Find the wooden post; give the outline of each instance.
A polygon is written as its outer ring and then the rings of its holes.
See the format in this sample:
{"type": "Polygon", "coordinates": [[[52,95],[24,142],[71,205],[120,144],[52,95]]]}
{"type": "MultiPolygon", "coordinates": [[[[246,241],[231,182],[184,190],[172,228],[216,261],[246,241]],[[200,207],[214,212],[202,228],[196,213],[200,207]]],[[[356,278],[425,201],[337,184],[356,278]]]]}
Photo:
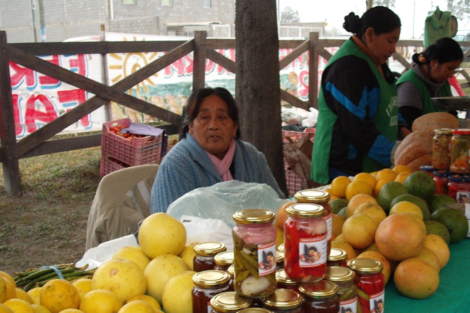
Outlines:
{"type": "Polygon", "coordinates": [[[206,52],[206,43],[207,31],[194,31],[194,38],[195,44],[193,60],[193,91],[205,87],[205,74],[206,52]]]}
{"type": "Polygon", "coordinates": [[[309,106],[318,109],[318,60],[319,54],[317,48],[319,41],[319,32],[311,32],[309,35],[309,43],[310,41],[309,48],[309,106]]]}
{"type": "Polygon", "coordinates": [[[21,181],[17,154],[16,137],[13,106],[11,82],[10,80],[9,61],[7,53],[7,37],[5,31],[0,31],[0,133],[2,160],[3,172],[6,192],[13,196],[19,196],[21,192],[21,181]]]}
{"type": "MultiPolygon", "coordinates": [[[[109,86],[108,66],[107,59],[107,54],[101,54],[102,64],[102,74],[103,84],[107,86],[109,86]]],[[[112,111],[111,102],[109,101],[104,105],[105,113],[105,118],[106,122],[111,121],[112,119],[112,111]]],[[[101,37],[101,41],[106,41],[106,32],[105,25],[101,23],[100,28],[102,36],[101,37]]]]}

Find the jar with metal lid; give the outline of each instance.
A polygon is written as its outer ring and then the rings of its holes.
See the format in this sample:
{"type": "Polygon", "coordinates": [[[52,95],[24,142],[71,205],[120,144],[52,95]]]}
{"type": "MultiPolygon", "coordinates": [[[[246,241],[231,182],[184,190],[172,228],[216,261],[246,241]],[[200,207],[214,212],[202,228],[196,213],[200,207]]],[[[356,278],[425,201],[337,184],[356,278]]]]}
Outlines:
{"type": "Polygon", "coordinates": [[[229,287],[229,291],[234,291],[234,285],[233,287],[234,280],[234,276],[235,268],[233,264],[227,269],[227,273],[228,272],[230,276],[229,287]]]}
{"type": "Polygon", "coordinates": [[[347,267],[347,263],[348,255],[346,251],[342,249],[338,248],[331,248],[330,254],[327,261],[327,267],[332,266],[338,266],[347,267]]]}
{"type": "Polygon", "coordinates": [[[323,279],[326,270],[327,254],[327,227],[326,222],[323,217],[325,213],[325,209],[321,205],[310,203],[297,203],[289,206],[286,210],[288,217],[285,223],[284,229],[286,241],[285,242],[285,257],[284,268],[286,273],[290,279],[300,282],[314,282],[323,279]]]}
{"type": "Polygon", "coordinates": [[[382,272],[383,266],[381,262],[377,260],[365,258],[348,260],[348,267],[356,273],[355,282],[357,289],[357,298],[362,309],[362,312],[370,312],[375,309],[375,312],[384,312],[385,280],[382,272]]]}
{"type": "Polygon", "coordinates": [[[289,278],[286,273],[284,269],[281,269],[276,271],[276,275],[277,287],[279,289],[290,289],[296,291],[298,291],[298,287],[300,283],[289,278]]]}
{"type": "Polygon", "coordinates": [[[341,312],[354,312],[353,309],[357,307],[357,290],[354,279],[355,277],[355,272],[348,267],[332,266],[327,268],[326,273],[325,279],[334,283],[339,287],[338,294],[340,301],[340,306],[341,312]]]}
{"type": "Polygon", "coordinates": [[[449,175],[448,178],[448,195],[453,198],[457,200],[457,202],[462,203],[470,203],[469,197],[470,197],[470,175],[449,175]]]}
{"type": "Polygon", "coordinates": [[[280,312],[289,313],[302,313],[302,307],[303,298],[299,292],[293,290],[287,289],[276,289],[274,294],[263,300],[264,304],[264,307],[274,313],[282,313],[280,312]]]}
{"type": "Polygon", "coordinates": [[[252,299],[244,297],[239,296],[236,292],[232,291],[233,292],[228,292],[220,293],[216,295],[210,300],[210,304],[212,308],[212,313],[234,313],[238,312],[243,309],[251,307],[252,299]]]}
{"type": "Polygon", "coordinates": [[[192,295],[193,313],[203,313],[210,312],[211,308],[210,303],[210,299],[216,295],[225,292],[229,291],[229,284],[230,276],[227,272],[218,270],[207,270],[196,273],[193,277],[194,286],[192,291],[192,295]]]}
{"type": "Polygon", "coordinates": [[[431,166],[433,165],[424,165],[420,166],[420,171],[427,173],[429,176],[433,177],[434,170],[436,170],[431,166]]]}
{"type": "Polygon", "coordinates": [[[274,213],[268,210],[260,209],[244,209],[236,212],[232,217],[236,223],[233,229],[235,277],[234,289],[239,295],[254,298],[263,298],[272,294],[276,288],[276,281],[275,277],[276,265],[276,226],[272,223],[275,217],[274,213]]]}
{"type": "Polygon", "coordinates": [[[272,312],[268,310],[263,308],[249,308],[245,309],[238,311],[238,313],[270,313],[272,312]]]}
{"type": "Polygon", "coordinates": [[[447,195],[448,193],[448,176],[452,173],[448,170],[438,170],[434,171],[434,176],[433,180],[434,180],[436,186],[436,190],[435,194],[443,194],[447,195]]]}
{"type": "Polygon", "coordinates": [[[277,250],[276,253],[276,270],[283,269],[284,267],[284,261],[285,255],[284,253],[277,250]]]}
{"type": "Polygon", "coordinates": [[[229,267],[233,264],[234,255],[233,251],[223,251],[225,252],[220,252],[214,257],[215,265],[214,269],[217,270],[227,271],[229,267]]]}
{"type": "Polygon", "coordinates": [[[329,255],[331,249],[332,227],[332,209],[329,203],[328,203],[330,199],[330,195],[326,191],[314,189],[309,189],[303,190],[297,192],[294,196],[298,203],[313,203],[321,205],[325,209],[325,213],[324,217],[323,217],[327,225],[327,255],[329,255]]]}
{"type": "Polygon", "coordinates": [[[338,291],[339,289],[337,285],[329,281],[325,280],[323,280],[314,283],[302,284],[299,287],[299,291],[304,298],[303,305],[302,305],[304,312],[329,313],[338,313],[340,308],[340,301],[338,295],[338,291]]]}
{"type": "Polygon", "coordinates": [[[285,252],[285,244],[284,243],[280,244],[277,248],[277,250],[281,252],[285,252]]]}
{"type": "Polygon", "coordinates": [[[451,139],[453,135],[452,133],[452,129],[446,128],[439,129],[435,129],[434,132],[435,134],[433,138],[432,149],[432,167],[436,170],[448,170],[450,167],[450,153],[451,139]]]}
{"type": "Polygon", "coordinates": [[[465,174],[469,173],[469,160],[470,138],[470,129],[453,129],[453,135],[451,141],[450,169],[452,173],[461,174],[465,174]]]}
{"type": "Polygon", "coordinates": [[[193,249],[196,255],[193,260],[193,270],[197,272],[214,269],[215,265],[214,256],[221,252],[226,251],[227,248],[225,244],[221,242],[203,242],[195,245],[193,249]]]}

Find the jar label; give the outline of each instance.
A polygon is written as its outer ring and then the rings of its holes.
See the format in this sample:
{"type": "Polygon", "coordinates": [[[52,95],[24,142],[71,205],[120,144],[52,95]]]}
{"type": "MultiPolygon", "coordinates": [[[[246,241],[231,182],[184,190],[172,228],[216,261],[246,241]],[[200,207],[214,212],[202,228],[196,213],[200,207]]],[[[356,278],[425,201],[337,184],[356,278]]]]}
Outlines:
{"type": "Polygon", "coordinates": [[[324,219],[327,225],[327,240],[331,240],[332,236],[332,215],[331,213],[325,216],[324,215],[324,219]]]}
{"type": "Polygon", "coordinates": [[[470,203],[466,203],[465,206],[465,216],[468,218],[466,219],[470,219],[470,203]]]}
{"type": "Polygon", "coordinates": [[[357,313],[357,297],[354,297],[354,298],[346,300],[340,301],[340,312],[344,312],[357,313]]]}
{"type": "Polygon", "coordinates": [[[370,298],[369,303],[371,312],[384,312],[384,300],[385,290],[382,290],[380,293],[372,295],[370,295],[370,298]]]}
{"type": "Polygon", "coordinates": [[[258,246],[258,260],[259,276],[265,276],[275,272],[276,268],[276,242],[275,241],[259,245],[258,246]]]}
{"type": "Polygon", "coordinates": [[[327,234],[323,234],[314,238],[299,238],[299,267],[315,267],[326,263],[327,259],[327,234]]]}
{"type": "MultiPolygon", "coordinates": [[[[468,204],[470,201],[469,202],[470,196],[470,191],[457,191],[456,194],[456,199],[458,203],[463,203],[468,204]]],[[[468,219],[468,216],[467,217],[468,219]]]]}
{"type": "Polygon", "coordinates": [[[210,301],[208,301],[207,306],[207,313],[209,313],[213,312],[212,305],[211,307],[210,301]]]}

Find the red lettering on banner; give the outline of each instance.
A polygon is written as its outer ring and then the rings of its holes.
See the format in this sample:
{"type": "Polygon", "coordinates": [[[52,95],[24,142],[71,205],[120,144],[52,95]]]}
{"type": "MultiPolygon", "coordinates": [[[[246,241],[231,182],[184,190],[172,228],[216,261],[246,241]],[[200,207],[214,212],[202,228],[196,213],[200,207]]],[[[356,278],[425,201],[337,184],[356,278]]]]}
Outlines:
{"type": "Polygon", "coordinates": [[[26,82],[26,86],[28,90],[30,90],[34,89],[37,83],[36,80],[36,72],[26,67],[23,67],[15,63],[11,62],[9,62],[10,68],[10,73],[11,71],[10,77],[12,88],[15,89],[20,85],[23,84],[23,81],[26,82]]]}
{"type": "Polygon", "coordinates": [[[87,69],[85,55],[81,54],[76,56],[78,57],[75,59],[71,59],[69,62],[69,63],[71,70],[75,70],[79,75],[87,77],[87,69]]]}
{"type": "Polygon", "coordinates": [[[185,56],[185,59],[188,65],[186,66],[185,70],[185,74],[187,75],[191,75],[193,72],[193,60],[192,55],[189,54],[185,56]]]}
{"type": "MultiPolygon", "coordinates": [[[[56,86],[60,85],[61,82],[58,80],[54,78],[47,76],[39,76],[39,80],[41,87],[43,87],[49,89],[56,86]]],[[[51,60],[44,59],[47,61],[58,66],[60,66],[60,62],[59,55],[53,55],[51,60]]]]}
{"type": "Polygon", "coordinates": [[[17,94],[12,94],[13,110],[15,126],[15,135],[17,136],[23,133],[24,128],[21,122],[20,114],[19,101],[19,95],[17,94]]]}
{"type": "MultiPolygon", "coordinates": [[[[76,89],[72,90],[59,91],[57,92],[59,100],[60,103],[65,104],[64,107],[76,106],[86,101],[86,94],[84,90],[76,89]]],[[[86,127],[90,126],[89,114],[80,119],[82,126],[86,127]]],[[[67,112],[71,110],[72,109],[68,109],[67,112]]]]}
{"type": "Polygon", "coordinates": [[[299,81],[301,85],[301,86],[299,89],[299,93],[300,97],[304,97],[304,98],[309,96],[308,84],[307,85],[306,81],[308,82],[308,78],[309,72],[305,70],[304,70],[300,72],[299,77],[299,81]]]}
{"type": "Polygon", "coordinates": [[[57,113],[52,102],[44,95],[41,94],[37,96],[33,95],[26,101],[25,121],[27,132],[31,133],[37,130],[36,121],[39,121],[44,123],[48,123],[52,121],[58,117],[57,113]],[[41,111],[36,108],[36,105],[44,107],[45,111],[41,111]]]}

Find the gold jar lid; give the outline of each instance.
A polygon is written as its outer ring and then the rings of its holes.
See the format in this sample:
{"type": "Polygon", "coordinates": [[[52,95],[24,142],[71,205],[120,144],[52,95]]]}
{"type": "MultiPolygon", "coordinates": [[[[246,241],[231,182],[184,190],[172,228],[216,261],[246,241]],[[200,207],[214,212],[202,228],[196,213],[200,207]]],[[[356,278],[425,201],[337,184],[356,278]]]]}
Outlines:
{"type": "Polygon", "coordinates": [[[279,245],[277,249],[277,250],[281,252],[285,252],[285,244],[283,243],[279,245]]]}
{"type": "Polygon", "coordinates": [[[345,282],[353,280],[355,276],[355,272],[349,268],[345,267],[337,266],[330,266],[332,267],[327,267],[325,275],[325,279],[334,282],[345,282]]]}
{"type": "Polygon", "coordinates": [[[448,128],[441,128],[439,129],[435,129],[434,131],[435,135],[452,135],[452,129],[448,128]]]}
{"type": "Polygon", "coordinates": [[[235,266],[232,264],[227,270],[227,271],[231,276],[232,277],[234,276],[235,270],[235,266]]]}
{"type": "Polygon", "coordinates": [[[299,286],[299,291],[302,295],[310,297],[319,299],[323,298],[327,298],[335,296],[339,290],[339,287],[334,283],[330,281],[326,280],[322,280],[314,283],[304,283],[299,286]]]}
{"type": "Polygon", "coordinates": [[[232,251],[225,251],[223,252],[219,252],[214,258],[216,264],[219,265],[223,266],[226,265],[232,265],[234,261],[234,252],[232,251]]]}
{"type": "Polygon", "coordinates": [[[245,309],[238,311],[238,313],[272,313],[272,312],[266,309],[262,308],[249,308],[245,309]]]}
{"type": "Polygon", "coordinates": [[[202,271],[195,274],[192,279],[195,285],[199,287],[208,288],[218,287],[223,285],[229,282],[230,278],[230,274],[224,271],[216,270],[205,270],[207,271],[202,271]]]}
{"type": "Polygon", "coordinates": [[[307,218],[314,218],[321,217],[325,214],[325,210],[321,205],[312,203],[297,203],[289,206],[286,210],[287,214],[290,217],[307,218]]]}
{"type": "Polygon", "coordinates": [[[281,309],[284,310],[293,309],[299,307],[303,301],[303,297],[297,292],[293,290],[287,289],[276,289],[272,295],[271,295],[263,301],[264,304],[267,309],[271,309],[277,311],[281,309]]]}
{"type": "Polygon", "coordinates": [[[250,298],[240,297],[236,292],[232,291],[230,292],[220,293],[211,298],[210,303],[212,308],[218,312],[236,312],[243,309],[251,307],[252,300],[250,298]]]}
{"type": "Polygon", "coordinates": [[[301,190],[297,192],[294,196],[294,197],[298,202],[319,203],[324,203],[329,201],[330,197],[330,195],[326,191],[315,189],[307,189],[305,190],[301,190]]]}
{"type": "Polygon", "coordinates": [[[270,223],[275,219],[275,215],[272,211],[263,209],[245,209],[236,212],[233,216],[234,221],[241,224],[263,224],[270,223]]]}
{"type": "Polygon", "coordinates": [[[330,254],[328,258],[328,261],[334,262],[341,261],[346,261],[348,257],[348,255],[346,251],[342,249],[332,247],[330,250],[330,254]]]}
{"type": "Polygon", "coordinates": [[[374,259],[364,258],[357,258],[351,260],[347,262],[348,267],[352,270],[360,273],[367,274],[380,273],[383,269],[383,264],[379,261],[374,259]]]}
{"type": "Polygon", "coordinates": [[[288,277],[284,269],[280,269],[278,270],[277,270],[275,275],[276,279],[277,282],[286,285],[290,285],[294,286],[299,285],[299,282],[293,280],[288,277]]]}
{"type": "Polygon", "coordinates": [[[195,245],[193,249],[196,254],[202,256],[214,256],[219,253],[225,251],[226,251],[227,248],[225,244],[221,242],[203,242],[195,245]]]}
{"type": "Polygon", "coordinates": [[[276,251],[276,263],[280,263],[282,262],[283,264],[285,256],[284,252],[278,251],[276,251]]]}

